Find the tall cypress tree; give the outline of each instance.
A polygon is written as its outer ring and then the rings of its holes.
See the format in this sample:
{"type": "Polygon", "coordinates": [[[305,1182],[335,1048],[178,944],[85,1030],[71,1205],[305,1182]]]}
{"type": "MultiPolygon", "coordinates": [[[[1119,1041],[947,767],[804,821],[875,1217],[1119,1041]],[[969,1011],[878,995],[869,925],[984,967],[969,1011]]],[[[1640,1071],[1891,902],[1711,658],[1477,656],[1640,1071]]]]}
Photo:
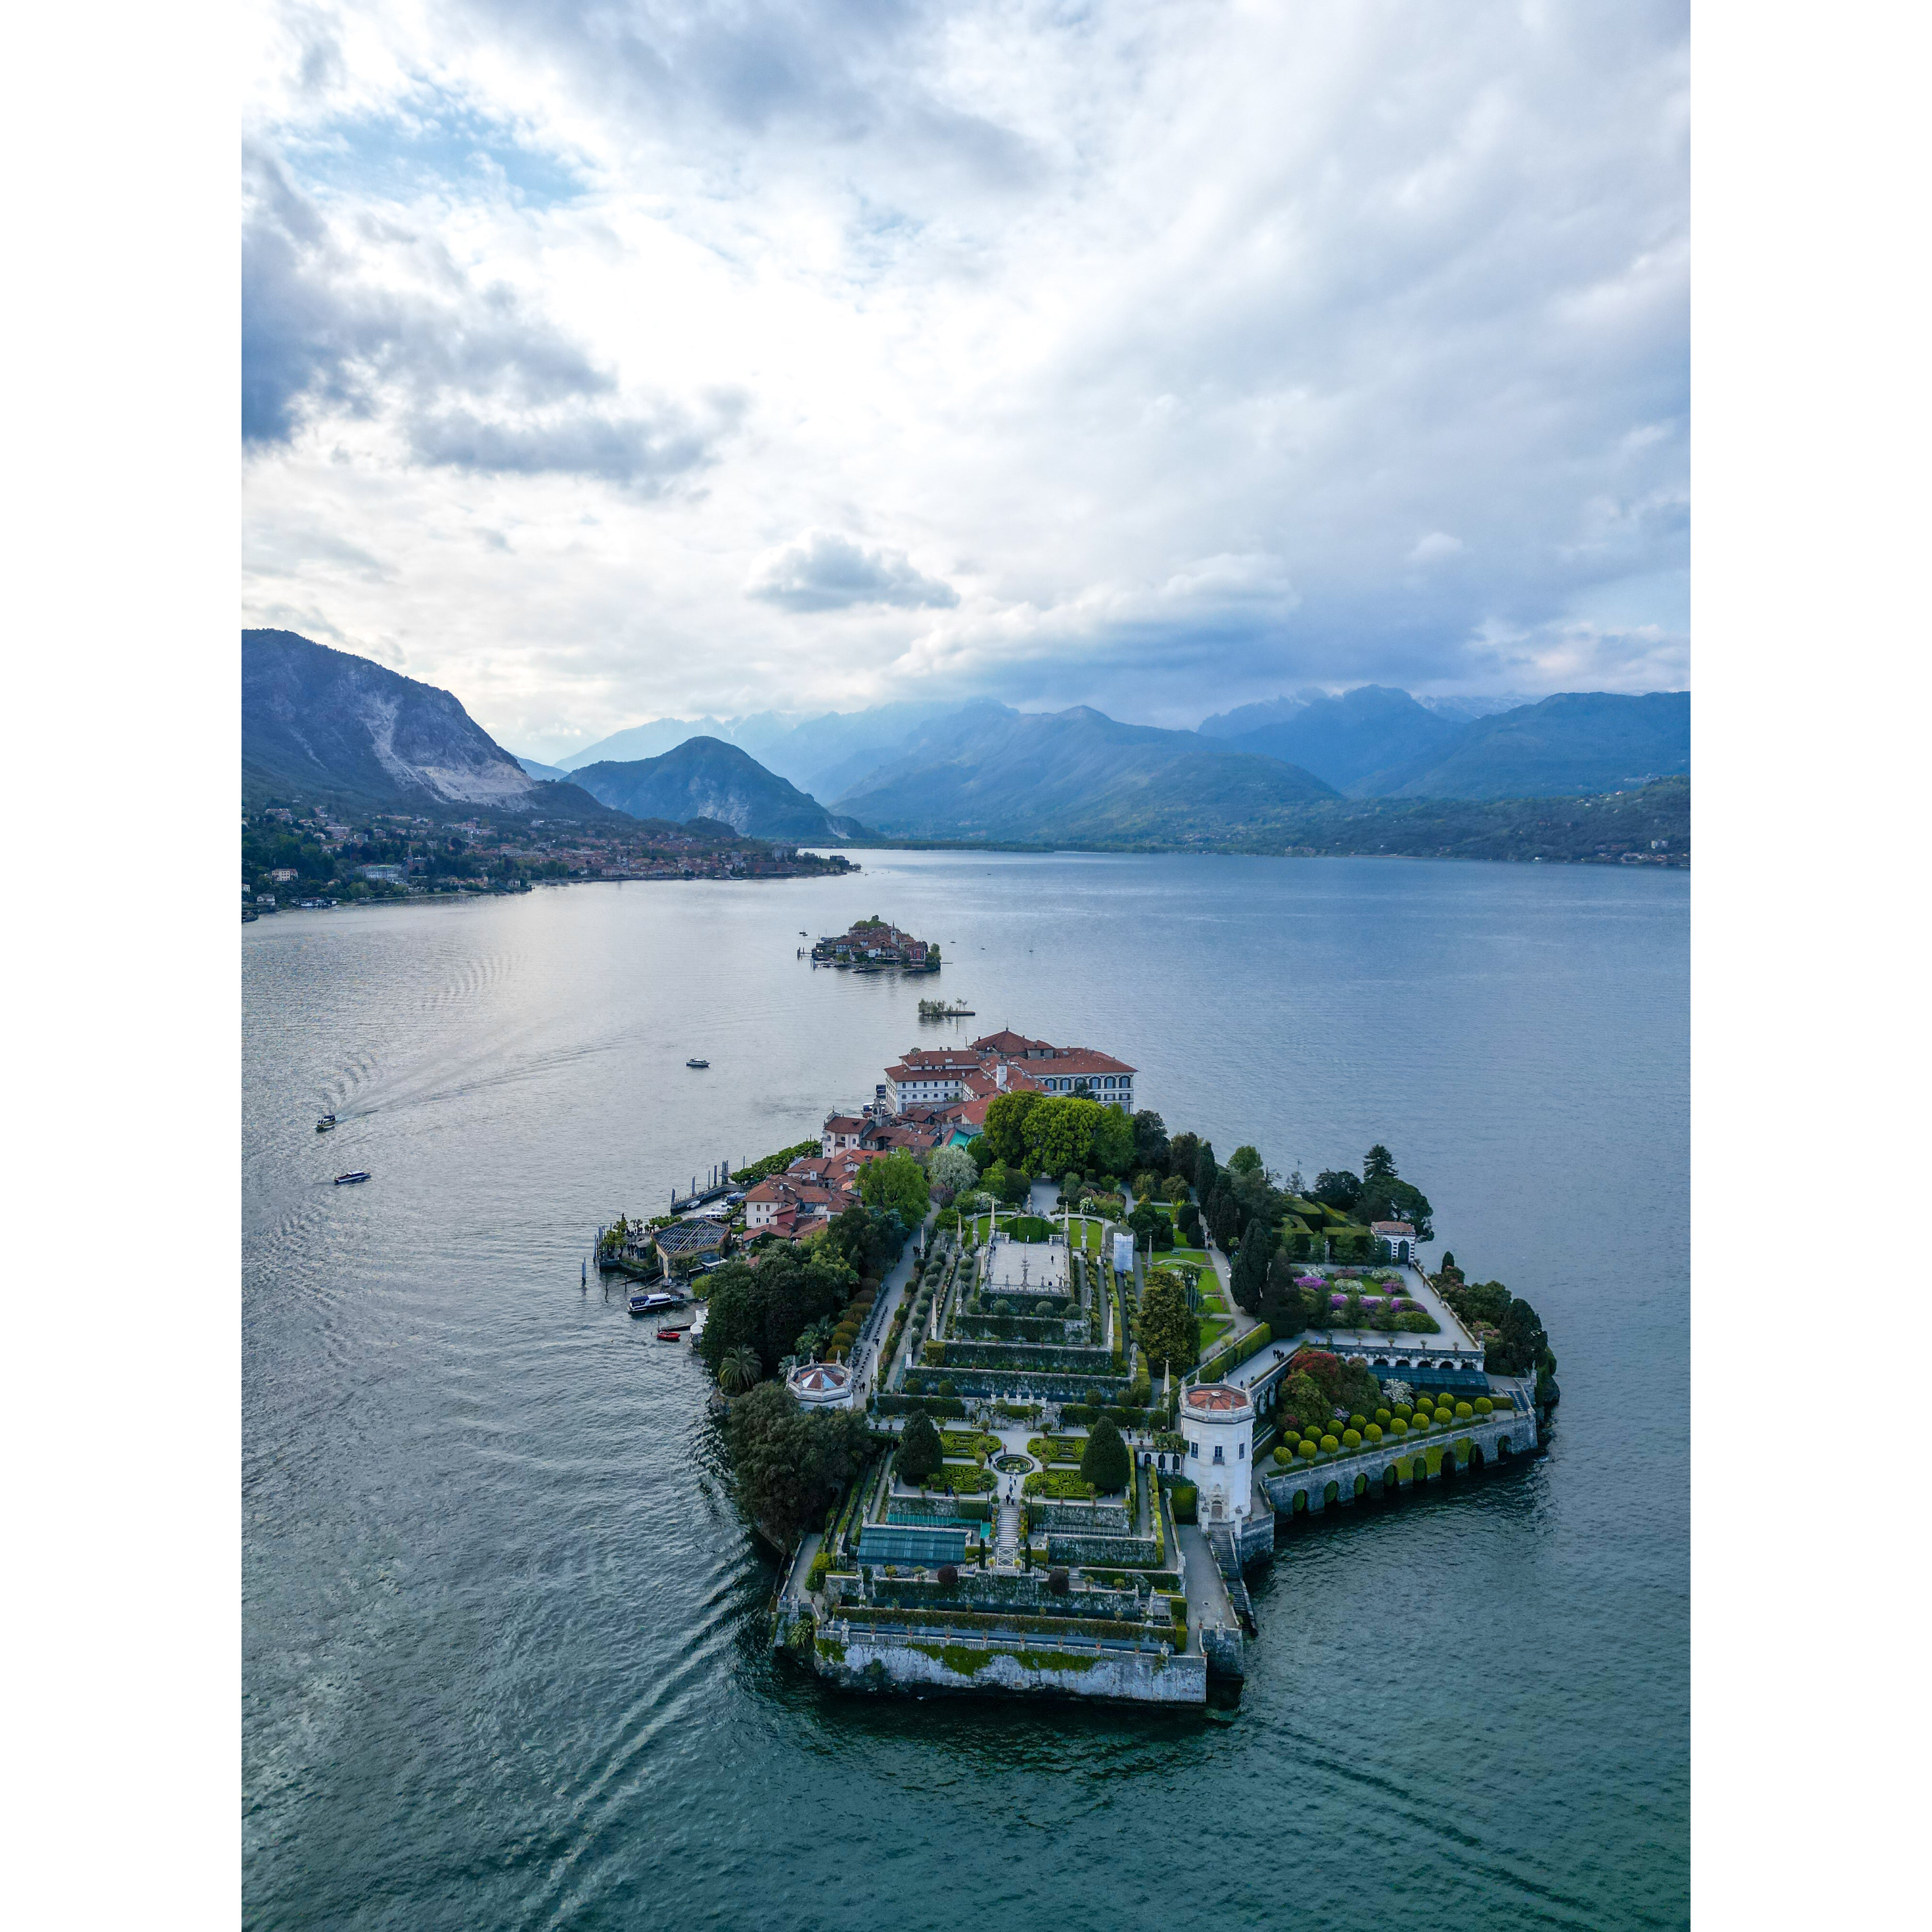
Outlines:
{"type": "Polygon", "coordinates": [[[1242,1239],[1232,1271],[1231,1288],[1237,1304],[1249,1314],[1259,1314],[1268,1280],[1270,1253],[1273,1246],[1272,1230],[1258,1216],[1252,1221],[1242,1239]]]}
{"type": "Polygon", "coordinates": [[[1198,1144],[1192,1178],[1197,1196],[1205,1208],[1218,1178],[1219,1170],[1210,1142],[1203,1139],[1198,1144]]]}

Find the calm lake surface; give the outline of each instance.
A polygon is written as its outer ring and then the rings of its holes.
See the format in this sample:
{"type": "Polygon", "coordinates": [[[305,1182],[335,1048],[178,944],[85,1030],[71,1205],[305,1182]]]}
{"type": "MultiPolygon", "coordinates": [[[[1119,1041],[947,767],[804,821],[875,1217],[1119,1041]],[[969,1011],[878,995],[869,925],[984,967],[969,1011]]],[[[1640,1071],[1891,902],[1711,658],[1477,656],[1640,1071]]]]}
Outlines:
{"type": "Polygon", "coordinates": [[[278,916],[244,928],[244,1916],[255,1928],[974,1927],[1061,1932],[1166,1923],[1306,1928],[1677,1926],[1688,1922],[1688,878],[1663,872],[1426,862],[865,854],[861,877],[842,880],[575,886],[472,904],[278,916]],[[1432,1200],[1441,1244],[1534,1303],[1553,1340],[1564,1394],[1550,1455],[1532,1466],[1284,1533],[1254,1593],[1261,1628],[1238,1712],[1191,1718],[1042,1706],[840,1700],[768,1655],[760,1616],[771,1574],[735,1510],[696,1364],[579,1276],[595,1226],[617,1211],[660,1212],[674,1183],[814,1134],[829,1106],[861,1102],[900,1049],[949,1037],[914,1012],[935,992],[976,1006],[965,1037],[1002,1026],[1114,1052],[1140,1068],[1140,1101],[1228,1153],[1251,1139],[1276,1168],[1358,1166],[1378,1138],[1432,1200]],[[795,948],[874,910],[943,944],[939,982],[811,970],[795,948]]]}

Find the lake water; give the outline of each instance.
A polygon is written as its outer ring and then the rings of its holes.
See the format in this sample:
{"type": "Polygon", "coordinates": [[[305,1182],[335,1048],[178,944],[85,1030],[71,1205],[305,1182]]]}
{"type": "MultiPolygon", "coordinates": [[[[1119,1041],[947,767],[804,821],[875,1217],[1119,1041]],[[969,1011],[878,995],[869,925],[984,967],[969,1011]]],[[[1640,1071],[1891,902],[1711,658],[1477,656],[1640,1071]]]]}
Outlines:
{"type": "Polygon", "coordinates": [[[244,1903],[252,1927],[987,1927],[1067,1932],[1142,1925],[1675,1927],[1688,1920],[1688,884],[1681,873],[1406,861],[877,854],[854,880],[562,887],[512,900],[281,916],[244,928],[244,1903]],[[768,1655],[761,1622],[770,1574],[735,1510],[696,1364],[579,1276],[595,1226],[619,1210],[652,1214],[694,1173],[806,1138],[830,1106],[862,1102],[900,1049],[948,1036],[914,1012],[935,992],[976,1006],[966,1036],[1002,1026],[1114,1052],[1140,1068],[1140,1101],[1228,1153],[1250,1139],[1279,1169],[1353,1166],[1377,1139],[1432,1198],[1438,1235],[1473,1278],[1501,1278],[1538,1307],[1558,1352],[1564,1396],[1550,1455],[1531,1466],[1285,1532],[1254,1593],[1260,1628],[1238,1712],[1188,1718],[1036,1705],[840,1700],[768,1655]],[[796,947],[875,910],[944,945],[939,982],[812,970],[796,947]]]}

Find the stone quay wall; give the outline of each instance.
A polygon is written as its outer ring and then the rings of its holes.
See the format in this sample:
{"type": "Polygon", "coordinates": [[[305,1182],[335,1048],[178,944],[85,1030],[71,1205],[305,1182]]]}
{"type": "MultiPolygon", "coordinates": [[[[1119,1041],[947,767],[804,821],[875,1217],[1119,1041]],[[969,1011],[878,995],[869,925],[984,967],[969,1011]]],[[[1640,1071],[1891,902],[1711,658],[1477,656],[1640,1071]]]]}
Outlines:
{"type": "Polygon", "coordinates": [[[1198,1707],[1205,1706],[1209,1660],[1204,1655],[1059,1647],[1051,1636],[949,1642],[898,1633],[833,1624],[812,1633],[808,1663],[820,1676],[845,1690],[880,1693],[894,1690],[938,1691],[1073,1697],[1103,1702],[1198,1707]]]}

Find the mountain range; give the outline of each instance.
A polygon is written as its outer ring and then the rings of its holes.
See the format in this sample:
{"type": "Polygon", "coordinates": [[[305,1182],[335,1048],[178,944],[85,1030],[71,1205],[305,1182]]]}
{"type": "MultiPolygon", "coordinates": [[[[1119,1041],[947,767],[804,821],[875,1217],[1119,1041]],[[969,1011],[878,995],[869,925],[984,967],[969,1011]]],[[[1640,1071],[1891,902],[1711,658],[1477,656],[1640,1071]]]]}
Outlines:
{"type": "Polygon", "coordinates": [[[1192,733],[1121,724],[1088,706],[1049,714],[1018,712],[986,702],[938,720],[909,740],[896,761],[873,772],[836,802],[837,808],[900,836],[1060,841],[1135,839],[1174,842],[1210,827],[1231,828],[1264,820],[1283,807],[1336,794],[1324,782],[1290,764],[1225,748],[1192,733]]]}
{"type": "MultiPolygon", "coordinates": [[[[1583,796],[1689,770],[1689,694],[1571,693],[1537,700],[1506,696],[1419,698],[1399,689],[1368,685],[1339,695],[1307,690],[1208,717],[1196,732],[1165,734],[1176,756],[1184,740],[1195,752],[1246,753],[1297,768],[1346,796],[1460,798],[1583,796]]],[[[653,755],[700,735],[735,744],[801,790],[868,820],[872,791],[906,788],[912,759],[957,765],[944,748],[962,732],[982,736],[989,716],[1034,716],[984,700],[897,704],[795,721],[772,712],[737,721],[661,721],[630,728],[561,761],[560,770],[577,770],[602,757],[653,755]]],[[[959,782],[958,771],[934,773],[942,790],[959,782]]]]}
{"type": "MultiPolygon", "coordinates": [[[[735,740],[662,719],[602,741],[606,750],[665,744],[653,754],[554,766],[512,755],[477,725],[452,694],[286,631],[243,632],[243,793],[251,804],[297,797],[343,810],[400,809],[436,818],[488,810],[562,818],[718,821],[749,836],[820,844],[868,838],[1210,850],[1396,850],[1376,829],[1395,830],[1409,850],[1514,853],[1523,814],[1511,808],[1499,819],[1433,811],[1461,803],[1557,801],[1677,784],[1654,808],[1660,850],[1679,850],[1688,830],[1689,694],[1565,694],[1472,717],[1454,716],[1395,688],[1368,686],[1338,695],[1306,692],[1216,716],[1196,732],[1124,724],[1088,706],[1053,713],[1020,712],[990,700],[904,704],[798,721],[771,712],[730,724],[735,740]],[[764,742],[762,759],[742,740],[764,742]]],[[[1528,815],[1558,847],[1585,840],[1588,817],[1555,819],[1540,807],[1528,815]]]]}
{"type": "Polygon", "coordinates": [[[567,779],[557,768],[515,758],[476,724],[454,694],[285,630],[250,630],[242,632],[242,779],[244,802],[295,798],[342,811],[401,810],[434,818],[462,818],[481,811],[583,820],[716,821],[740,834],[773,839],[833,842],[860,832],[735,746],[707,736],[683,740],[656,757],[628,762],[598,761],[567,779]]]}

